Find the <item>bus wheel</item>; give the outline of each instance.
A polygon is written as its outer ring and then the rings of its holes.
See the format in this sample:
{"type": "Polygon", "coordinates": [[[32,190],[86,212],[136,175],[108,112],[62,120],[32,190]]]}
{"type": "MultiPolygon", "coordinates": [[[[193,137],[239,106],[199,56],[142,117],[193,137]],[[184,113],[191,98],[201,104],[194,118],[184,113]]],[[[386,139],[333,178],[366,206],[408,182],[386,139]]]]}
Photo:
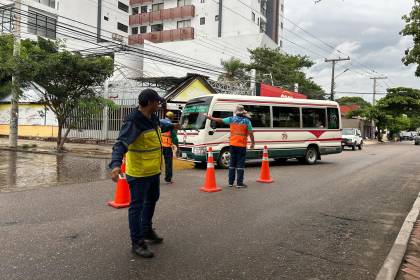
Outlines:
{"type": "Polygon", "coordinates": [[[229,148],[223,148],[220,153],[218,158],[217,163],[220,168],[227,169],[229,167],[230,159],[230,153],[229,148]]]}
{"type": "Polygon", "coordinates": [[[304,158],[304,162],[309,165],[312,165],[316,163],[318,159],[318,151],[315,146],[309,146],[306,151],[304,158]]]}

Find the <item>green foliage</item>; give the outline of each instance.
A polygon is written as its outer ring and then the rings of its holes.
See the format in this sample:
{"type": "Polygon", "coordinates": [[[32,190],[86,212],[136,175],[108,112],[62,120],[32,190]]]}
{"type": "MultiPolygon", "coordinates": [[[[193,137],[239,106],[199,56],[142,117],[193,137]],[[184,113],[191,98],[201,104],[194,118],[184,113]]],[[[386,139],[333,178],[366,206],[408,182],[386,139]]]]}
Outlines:
{"type": "Polygon", "coordinates": [[[292,90],[294,83],[299,83],[299,92],[304,94],[313,99],[324,99],[325,93],[320,86],[315,83],[312,78],[306,76],[302,69],[314,66],[314,62],[306,56],[283,54],[280,49],[258,48],[253,50],[250,50],[251,58],[251,63],[246,66],[247,70],[256,69],[257,73],[257,80],[261,80],[267,83],[271,82],[270,73],[272,76],[275,84],[292,90]]]}
{"type": "Polygon", "coordinates": [[[403,20],[404,20],[406,24],[404,28],[400,33],[401,35],[406,36],[412,36],[414,44],[412,48],[406,50],[405,55],[402,61],[407,66],[411,64],[417,64],[417,69],[415,73],[416,76],[420,77],[420,23],[419,25],[420,19],[420,0],[414,0],[414,4],[410,13],[410,14],[403,16],[403,20]]]}
{"type": "Polygon", "coordinates": [[[13,73],[12,69],[13,45],[13,37],[9,35],[0,36],[0,100],[10,94],[11,88],[12,73],[13,73]]]}
{"type": "Polygon", "coordinates": [[[372,106],[371,105],[371,104],[360,97],[349,96],[346,96],[336,99],[336,103],[337,102],[341,105],[351,105],[355,104],[359,105],[360,108],[364,108],[372,106]]]}
{"type": "Polygon", "coordinates": [[[226,81],[243,80],[247,78],[247,76],[245,70],[246,65],[242,63],[239,59],[233,57],[228,60],[224,61],[223,62],[223,59],[221,63],[225,71],[225,74],[221,75],[218,80],[228,80],[226,81]]]}
{"type": "Polygon", "coordinates": [[[397,116],[387,115],[387,127],[389,131],[393,134],[397,133],[401,131],[407,130],[409,129],[411,124],[410,119],[406,116],[405,115],[397,116]]]}
{"type": "Polygon", "coordinates": [[[415,117],[420,115],[420,90],[409,88],[405,88],[401,87],[399,88],[391,88],[387,90],[388,92],[386,96],[378,102],[381,108],[389,114],[396,115],[400,115],[405,114],[409,117],[415,117]]]}

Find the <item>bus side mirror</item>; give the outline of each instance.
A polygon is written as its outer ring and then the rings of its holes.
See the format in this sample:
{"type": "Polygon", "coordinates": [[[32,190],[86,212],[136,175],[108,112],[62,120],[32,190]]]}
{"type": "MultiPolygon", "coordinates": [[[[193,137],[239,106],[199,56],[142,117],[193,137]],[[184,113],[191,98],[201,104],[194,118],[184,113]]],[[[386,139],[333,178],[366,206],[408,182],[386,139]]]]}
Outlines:
{"type": "Polygon", "coordinates": [[[214,135],[214,131],[209,131],[208,134],[210,135],[214,135]]]}

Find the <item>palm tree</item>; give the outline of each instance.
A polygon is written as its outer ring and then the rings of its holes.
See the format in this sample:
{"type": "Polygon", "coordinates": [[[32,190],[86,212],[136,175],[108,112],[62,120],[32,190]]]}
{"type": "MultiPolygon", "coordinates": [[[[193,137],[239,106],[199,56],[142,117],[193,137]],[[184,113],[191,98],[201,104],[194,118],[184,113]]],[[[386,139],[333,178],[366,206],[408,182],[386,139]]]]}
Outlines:
{"type": "Polygon", "coordinates": [[[224,61],[223,62],[223,59],[221,63],[225,71],[225,73],[221,75],[220,75],[219,79],[222,80],[233,81],[239,79],[241,79],[245,77],[244,64],[238,59],[233,57],[228,60],[224,61]]]}

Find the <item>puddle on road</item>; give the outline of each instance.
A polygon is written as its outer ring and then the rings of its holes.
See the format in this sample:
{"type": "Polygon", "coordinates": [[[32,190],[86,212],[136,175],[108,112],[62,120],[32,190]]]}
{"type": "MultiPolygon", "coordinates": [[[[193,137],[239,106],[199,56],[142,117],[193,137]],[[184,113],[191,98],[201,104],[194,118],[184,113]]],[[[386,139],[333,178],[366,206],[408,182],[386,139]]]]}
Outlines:
{"type": "Polygon", "coordinates": [[[57,186],[59,184],[82,183],[95,181],[109,178],[109,172],[106,167],[110,160],[104,159],[99,159],[79,157],[67,155],[51,155],[30,153],[26,153],[10,151],[0,151],[0,192],[10,192],[45,187],[57,186]]]}

